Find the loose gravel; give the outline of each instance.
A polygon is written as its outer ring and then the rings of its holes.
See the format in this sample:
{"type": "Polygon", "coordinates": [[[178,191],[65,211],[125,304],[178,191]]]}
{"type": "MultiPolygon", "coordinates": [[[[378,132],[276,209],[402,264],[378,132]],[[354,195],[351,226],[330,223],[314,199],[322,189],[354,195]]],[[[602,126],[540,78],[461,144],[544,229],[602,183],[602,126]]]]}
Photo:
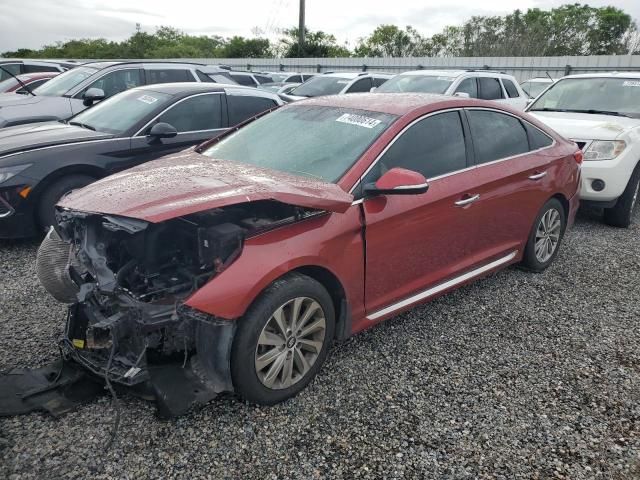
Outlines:
{"type": "MultiPolygon", "coordinates": [[[[7,443],[0,446],[0,478],[119,478],[259,479],[309,478],[570,478],[640,479],[640,225],[622,231],[599,224],[596,212],[585,212],[567,236],[556,262],[546,273],[537,275],[512,268],[398,317],[335,347],[317,379],[297,397],[273,408],[255,407],[228,395],[172,422],[155,419],[153,405],[133,397],[122,397],[123,416],[119,435],[111,451],[103,452],[115,413],[107,395],[58,420],[39,413],[0,420],[0,435],[7,443]]],[[[37,366],[57,358],[56,340],[66,313],[38,284],[34,270],[35,243],[0,243],[0,370],[15,366],[37,366]]]]}

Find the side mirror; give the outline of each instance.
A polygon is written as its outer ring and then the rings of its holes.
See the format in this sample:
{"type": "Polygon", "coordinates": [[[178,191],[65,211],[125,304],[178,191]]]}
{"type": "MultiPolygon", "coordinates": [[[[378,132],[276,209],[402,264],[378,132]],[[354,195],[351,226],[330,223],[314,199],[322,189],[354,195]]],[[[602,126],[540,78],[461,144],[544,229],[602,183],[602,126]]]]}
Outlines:
{"type": "Polygon", "coordinates": [[[89,88],[83,95],[83,104],[88,107],[94,104],[92,103],[103,100],[106,96],[103,90],[98,88],[89,88]]]}
{"type": "Polygon", "coordinates": [[[423,175],[417,172],[401,168],[392,168],[384,174],[374,183],[368,184],[364,186],[365,193],[369,195],[412,195],[426,193],[429,187],[427,180],[423,175]]]}
{"type": "Polygon", "coordinates": [[[152,127],[147,135],[153,138],[153,139],[172,138],[176,136],[178,132],[177,132],[176,128],[169,124],[164,122],[159,122],[152,126],[152,127]]]}
{"type": "Polygon", "coordinates": [[[456,97],[467,98],[471,98],[470,94],[465,92],[458,92],[454,93],[455,98],[456,97]]]}
{"type": "Polygon", "coordinates": [[[370,89],[370,93],[374,93],[377,89],[377,87],[373,87],[370,89]]]}

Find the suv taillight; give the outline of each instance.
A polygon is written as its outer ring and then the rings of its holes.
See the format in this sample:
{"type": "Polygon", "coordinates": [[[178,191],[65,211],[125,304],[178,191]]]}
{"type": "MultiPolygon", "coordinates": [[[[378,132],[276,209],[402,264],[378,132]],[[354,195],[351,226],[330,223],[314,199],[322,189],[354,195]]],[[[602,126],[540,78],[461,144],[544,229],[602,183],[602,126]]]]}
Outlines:
{"type": "Polygon", "coordinates": [[[580,149],[573,154],[575,160],[578,165],[581,165],[583,161],[584,156],[582,151],[580,149]]]}

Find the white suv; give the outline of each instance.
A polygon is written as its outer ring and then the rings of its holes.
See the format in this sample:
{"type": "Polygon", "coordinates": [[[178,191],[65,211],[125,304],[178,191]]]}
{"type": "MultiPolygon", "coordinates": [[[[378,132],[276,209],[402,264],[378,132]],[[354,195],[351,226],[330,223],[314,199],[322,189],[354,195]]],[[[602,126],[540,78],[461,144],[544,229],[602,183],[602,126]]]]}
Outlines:
{"type": "Polygon", "coordinates": [[[376,92],[387,93],[414,92],[465,96],[504,103],[519,110],[524,110],[527,104],[528,96],[518,84],[513,76],[502,73],[485,70],[416,70],[402,73],[396,76],[377,89],[376,92]]]}
{"type": "Polygon", "coordinates": [[[288,94],[281,94],[280,97],[289,102],[300,100],[306,98],[327,95],[369,92],[373,88],[379,87],[394,76],[392,74],[369,72],[329,72],[315,76],[294,89],[288,94]]]}
{"type": "Polygon", "coordinates": [[[561,79],[540,95],[526,110],[564,136],[576,142],[583,152],[581,199],[584,203],[588,203],[605,208],[604,221],[613,226],[628,227],[632,220],[636,209],[640,178],[640,73],[617,72],[568,76],[561,79]]]}

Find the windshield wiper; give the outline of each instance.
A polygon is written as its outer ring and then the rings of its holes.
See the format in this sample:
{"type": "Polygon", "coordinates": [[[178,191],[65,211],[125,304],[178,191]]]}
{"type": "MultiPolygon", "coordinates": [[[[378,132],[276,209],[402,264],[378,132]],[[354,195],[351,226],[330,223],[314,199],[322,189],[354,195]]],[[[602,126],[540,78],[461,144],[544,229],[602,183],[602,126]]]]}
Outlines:
{"type": "Polygon", "coordinates": [[[78,126],[94,131],[96,131],[96,128],[90,125],[79,122],[69,121],[71,122],[67,122],[69,125],[78,126]]]}
{"type": "Polygon", "coordinates": [[[551,108],[543,107],[545,108],[538,108],[528,110],[530,111],[538,111],[557,112],[568,112],[572,110],[563,109],[551,108]]]}
{"type": "Polygon", "coordinates": [[[0,69],[8,74],[16,80],[21,86],[24,90],[30,94],[35,97],[36,96],[30,88],[15,75],[8,70],[1,66],[0,65],[0,69]]]}
{"type": "Polygon", "coordinates": [[[588,109],[584,110],[567,110],[565,111],[579,113],[593,114],[597,114],[617,116],[629,118],[633,118],[630,115],[619,112],[613,111],[602,110],[592,109],[588,109]]]}

